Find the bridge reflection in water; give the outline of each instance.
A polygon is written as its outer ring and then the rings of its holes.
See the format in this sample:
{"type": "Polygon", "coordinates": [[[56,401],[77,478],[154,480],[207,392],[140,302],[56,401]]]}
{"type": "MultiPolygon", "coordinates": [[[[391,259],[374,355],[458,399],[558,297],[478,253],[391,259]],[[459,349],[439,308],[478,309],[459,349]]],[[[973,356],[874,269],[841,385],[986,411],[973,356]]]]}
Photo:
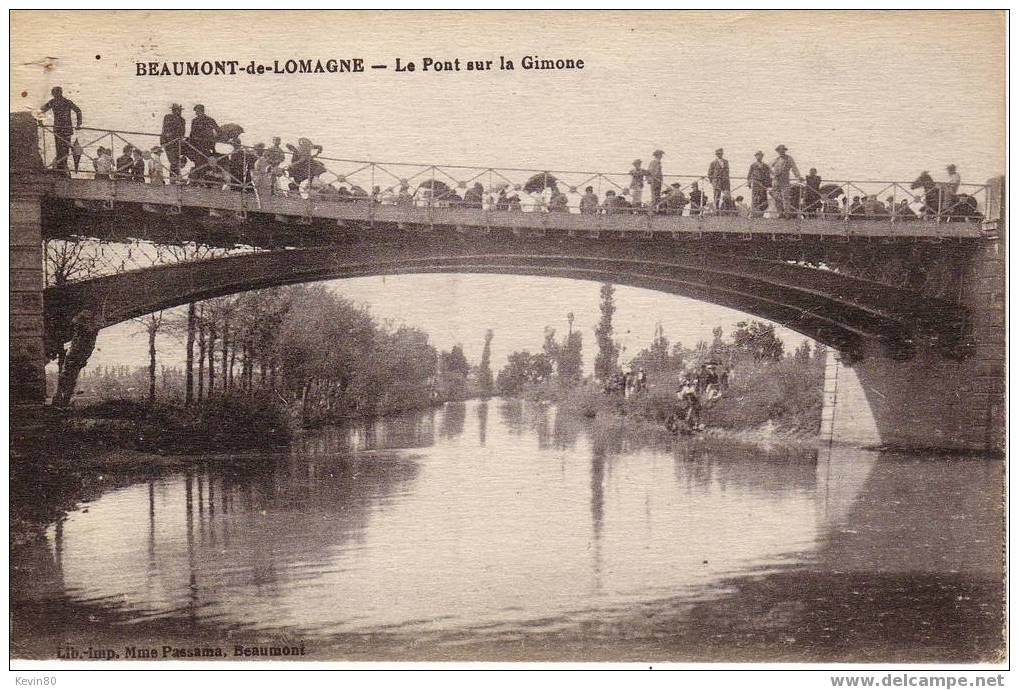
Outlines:
{"type": "Polygon", "coordinates": [[[818,457],[815,452],[767,452],[719,443],[644,445],[617,430],[595,430],[551,409],[500,400],[448,406],[436,413],[385,420],[376,426],[376,438],[408,438],[412,449],[365,448],[359,431],[318,431],[263,471],[199,466],[189,472],[113,491],[54,527],[49,533],[53,596],[104,621],[91,630],[96,639],[174,630],[186,636],[256,640],[285,631],[324,658],[379,656],[521,658],[745,658],[766,649],[785,658],[959,659],[991,654],[1000,639],[1001,464],[993,461],[914,459],[843,449],[818,457]],[[761,600],[772,581],[787,583],[761,600]],[[104,559],[94,558],[96,544],[103,544],[104,559]],[[966,617],[969,629],[949,631],[966,617]],[[753,597],[734,608],[732,597],[753,597]]]}

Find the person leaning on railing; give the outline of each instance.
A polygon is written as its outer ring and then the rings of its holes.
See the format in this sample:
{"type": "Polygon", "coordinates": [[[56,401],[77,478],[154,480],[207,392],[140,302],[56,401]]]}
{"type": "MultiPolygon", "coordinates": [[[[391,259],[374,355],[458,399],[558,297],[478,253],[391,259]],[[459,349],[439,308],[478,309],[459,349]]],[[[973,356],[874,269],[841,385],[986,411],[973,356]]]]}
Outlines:
{"type": "Polygon", "coordinates": [[[118,157],[115,162],[115,166],[114,177],[118,179],[130,179],[132,171],[133,159],[131,153],[134,147],[130,144],[125,144],[122,150],[122,155],[118,157]]]}
{"type": "Polygon", "coordinates": [[[552,185],[552,193],[548,205],[548,212],[569,213],[569,202],[568,198],[564,193],[560,191],[556,185],[552,185]]]}
{"type": "Polygon", "coordinates": [[[682,215],[684,209],[688,202],[686,195],[682,191],[680,182],[675,182],[667,189],[665,194],[656,207],[656,212],[669,215],[682,215]]]}
{"type": "Polygon", "coordinates": [[[592,185],[585,188],[585,193],[580,200],[579,209],[581,214],[589,215],[598,213],[599,201],[597,195],[595,194],[592,185]]]}
{"type": "Polygon", "coordinates": [[[95,179],[100,180],[108,180],[112,178],[114,171],[114,161],[112,157],[112,152],[104,147],[98,147],[97,156],[93,163],[95,174],[95,179]]]}

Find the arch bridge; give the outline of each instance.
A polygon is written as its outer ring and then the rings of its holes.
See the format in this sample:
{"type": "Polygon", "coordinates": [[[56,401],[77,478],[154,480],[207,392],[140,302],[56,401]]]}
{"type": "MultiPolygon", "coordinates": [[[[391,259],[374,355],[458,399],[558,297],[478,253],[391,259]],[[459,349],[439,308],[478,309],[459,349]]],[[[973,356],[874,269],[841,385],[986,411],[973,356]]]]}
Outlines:
{"type": "MultiPolygon", "coordinates": [[[[63,173],[44,167],[34,123],[12,118],[11,197],[11,402],[29,407],[45,402],[44,367],[47,357],[84,327],[91,332],[127,319],[198,300],[271,286],[367,275],[451,272],[552,276],[627,284],[716,303],[776,322],[838,350],[841,363],[830,362],[824,431],[840,442],[995,451],[1003,444],[1004,310],[1004,178],[995,179],[969,195],[980,202],[958,213],[946,206],[933,209],[904,183],[839,182],[840,190],[890,191],[922,209],[925,217],[864,216],[808,199],[786,213],[747,217],[722,209],[702,212],[611,208],[585,214],[568,201],[591,181],[627,192],[616,176],[595,173],[449,168],[353,162],[361,167],[336,175],[324,169],[315,179],[333,178],[328,191],[304,181],[285,193],[258,194],[245,167],[228,173],[229,159],[205,164],[224,172],[220,180],[203,179],[196,163],[176,185],[145,179],[97,179],[91,172],[63,173]],[[45,243],[100,246],[109,252],[82,278],[46,275],[45,243]],[[489,197],[523,196],[530,208],[457,200],[442,190],[470,189],[476,183],[489,197]],[[163,258],[138,264],[126,260],[133,245],[163,258]],[[347,186],[367,194],[338,194],[347,186]],[[210,252],[162,251],[191,247],[210,252]]],[[[692,190],[696,180],[679,180],[680,189],[692,190]]]]}

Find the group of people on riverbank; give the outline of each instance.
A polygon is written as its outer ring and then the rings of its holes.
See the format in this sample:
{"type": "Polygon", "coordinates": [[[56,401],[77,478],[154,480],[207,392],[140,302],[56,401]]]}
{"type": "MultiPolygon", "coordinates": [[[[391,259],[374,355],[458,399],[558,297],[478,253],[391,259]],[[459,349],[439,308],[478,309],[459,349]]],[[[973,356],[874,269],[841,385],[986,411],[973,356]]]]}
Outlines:
{"type": "MultiPolygon", "coordinates": [[[[548,184],[524,185],[523,191],[532,195],[526,204],[521,200],[520,187],[502,183],[488,190],[478,181],[466,188],[462,196],[454,189],[433,179],[420,184],[413,192],[406,180],[385,190],[376,185],[370,193],[357,185],[337,186],[320,180],[327,168],[318,158],[324,148],[304,137],[284,148],[277,136],[269,147],[260,142],[248,148],[239,141],[244,128],[235,124],[219,125],[202,104],[194,104],[190,130],[182,114],[184,108],[175,102],[163,119],[158,145],[145,149],[127,143],[115,160],[113,150],[100,145],[92,162],[96,179],[120,179],[158,184],[176,183],[239,189],[254,192],[260,201],[274,194],[327,197],[339,200],[369,200],[373,203],[412,206],[420,204],[467,209],[571,213],[571,202],[558,180],[546,173],[548,184]]],[[[929,213],[927,197],[888,197],[883,203],[874,195],[853,196],[839,184],[825,184],[815,167],[804,178],[784,143],[775,147],[776,158],[766,164],[763,151],[757,151],[747,171],[745,187],[750,198],[733,194],[731,167],[723,148],[717,148],[704,177],[685,186],[680,181],[667,184],[663,169],[664,150],[655,149],[647,166],[637,158],[628,173],[628,184],[607,190],[600,199],[593,186],[585,187],[575,210],[584,215],[645,214],[795,218],[891,219],[908,222],[929,213]],[[922,205],[918,212],[911,207],[914,202],[922,205]],[[700,185],[710,186],[710,195],[700,185]]],[[[82,128],[82,110],[54,87],[51,100],[42,106],[42,113],[52,111],[56,156],[52,167],[66,171],[71,159],[77,173],[83,152],[74,132],[73,114],[82,128]]],[[[948,182],[936,183],[945,195],[958,196],[962,180],[955,165],[948,165],[948,182]]]]}
{"type": "Polygon", "coordinates": [[[703,407],[718,399],[728,384],[729,370],[716,360],[710,360],[694,371],[688,371],[680,381],[675,396],[675,408],[666,421],[666,428],[674,433],[689,434],[704,428],[700,418],[703,407]]]}
{"type": "MultiPolygon", "coordinates": [[[[717,360],[712,359],[685,371],[680,379],[676,390],[672,409],[666,420],[666,428],[675,433],[691,433],[703,427],[700,420],[702,409],[719,398],[728,385],[729,377],[729,369],[717,360]]],[[[630,400],[645,394],[649,391],[649,379],[643,367],[639,366],[629,370],[616,372],[604,382],[603,392],[609,395],[622,396],[624,400],[630,400]]]]}

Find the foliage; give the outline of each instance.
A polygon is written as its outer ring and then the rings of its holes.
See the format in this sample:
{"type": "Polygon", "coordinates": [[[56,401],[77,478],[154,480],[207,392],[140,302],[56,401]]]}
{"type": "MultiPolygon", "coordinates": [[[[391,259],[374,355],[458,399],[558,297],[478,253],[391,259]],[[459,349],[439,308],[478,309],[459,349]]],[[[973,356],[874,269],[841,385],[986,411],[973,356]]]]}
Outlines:
{"type": "Polygon", "coordinates": [[[706,425],[734,429],[755,428],[770,422],[783,428],[816,433],[820,426],[824,369],[822,360],[813,359],[806,364],[794,357],[785,358],[778,361],[748,357],[736,365],[730,374],[728,387],[718,400],[705,407],[703,418],[706,425]]]}
{"type": "Polygon", "coordinates": [[[744,353],[750,354],[754,359],[760,360],[765,359],[775,361],[781,360],[783,356],[783,342],[776,336],[774,324],[766,324],[760,321],[755,320],[750,322],[744,321],[737,323],[736,329],[733,333],[733,344],[736,349],[744,353]]]}
{"type": "MultiPolygon", "coordinates": [[[[155,401],[184,400],[200,406],[204,400],[221,396],[266,397],[287,407],[304,424],[317,424],[354,415],[368,416],[427,405],[444,396],[437,386],[438,354],[423,331],[406,327],[393,328],[376,322],[366,308],[356,305],[323,286],[298,286],[250,292],[198,303],[190,325],[187,318],[166,319],[162,326],[186,341],[190,329],[197,332],[197,356],[187,360],[194,367],[190,374],[162,367],[163,377],[155,377],[155,351],[151,348],[148,376],[123,368],[94,370],[83,378],[82,387],[88,398],[139,397],[144,389],[156,391],[155,401]],[[187,396],[187,380],[197,384],[197,395],[187,396]]],[[[459,345],[443,359],[448,371],[459,381],[458,394],[462,395],[469,366],[459,345]]]]}
{"type": "Polygon", "coordinates": [[[598,350],[595,361],[595,378],[599,380],[606,380],[618,370],[618,362],[619,348],[612,338],[613,332],[612,317],[616,309],[614,299],[614,286],[610,283],[604,283],[600,289],[600,307],[601,317],[595,333],[598,350]]]}
{"type": "Polygon", "coordinates": [[[646,348],[641,350],[631,361],[631,366],[635,368],[643,368],[649,377],[658,378],[674,371],[682,371],[687,357],[680,342],[676,342],[670,349],[670,343],[661,324],[658,324],[651,344],[646,348]]]}
{"type": "Polygon", "coordinates": [[[547,380],[551,377],[554,365],[545,353],[532,354],[527,351],[518,351],[509,355],[507,363],[499,373],[496,382],[498,391],[504,395],[514,395],[520,393],[529,384],[539,384],[547,380]]]}
{"type": "Polygon", "coordinates": [[[437,393],[441,399],[459,401],[467,398],[467,380],[470,373],[470,366],[464,354],[462,345],[457,344],[449,351],[444,351],[439,355],[438,388],[437,393]]]}
{"type": "Polygon", "coordinates": [[[546,328],[543,346],[543,354],[552,363],[558,383],[565,386],[572,386],[580,382],[583,377],[583,341],[582,334],[578,331],[573,330],[573,316],[571,312],[568,316],[569,329],[566,338],[561,342],[556,339],[556,331],[552,328],[546,328]]]}
{"type": "Polygon", "coordinates": [[[104,420],[91,429],[97,442],[126,445],[139,450],[169,452],[220,451],[234,449],[268,448],[285,444],[289,438],[286,412],[278,401],[266,395],[247,396],[227,394],[209,398],[192,407],[165,403],[149,404],[134,400],[112,399],[76,409],[74,417],[80,419],[104,420]]]}

